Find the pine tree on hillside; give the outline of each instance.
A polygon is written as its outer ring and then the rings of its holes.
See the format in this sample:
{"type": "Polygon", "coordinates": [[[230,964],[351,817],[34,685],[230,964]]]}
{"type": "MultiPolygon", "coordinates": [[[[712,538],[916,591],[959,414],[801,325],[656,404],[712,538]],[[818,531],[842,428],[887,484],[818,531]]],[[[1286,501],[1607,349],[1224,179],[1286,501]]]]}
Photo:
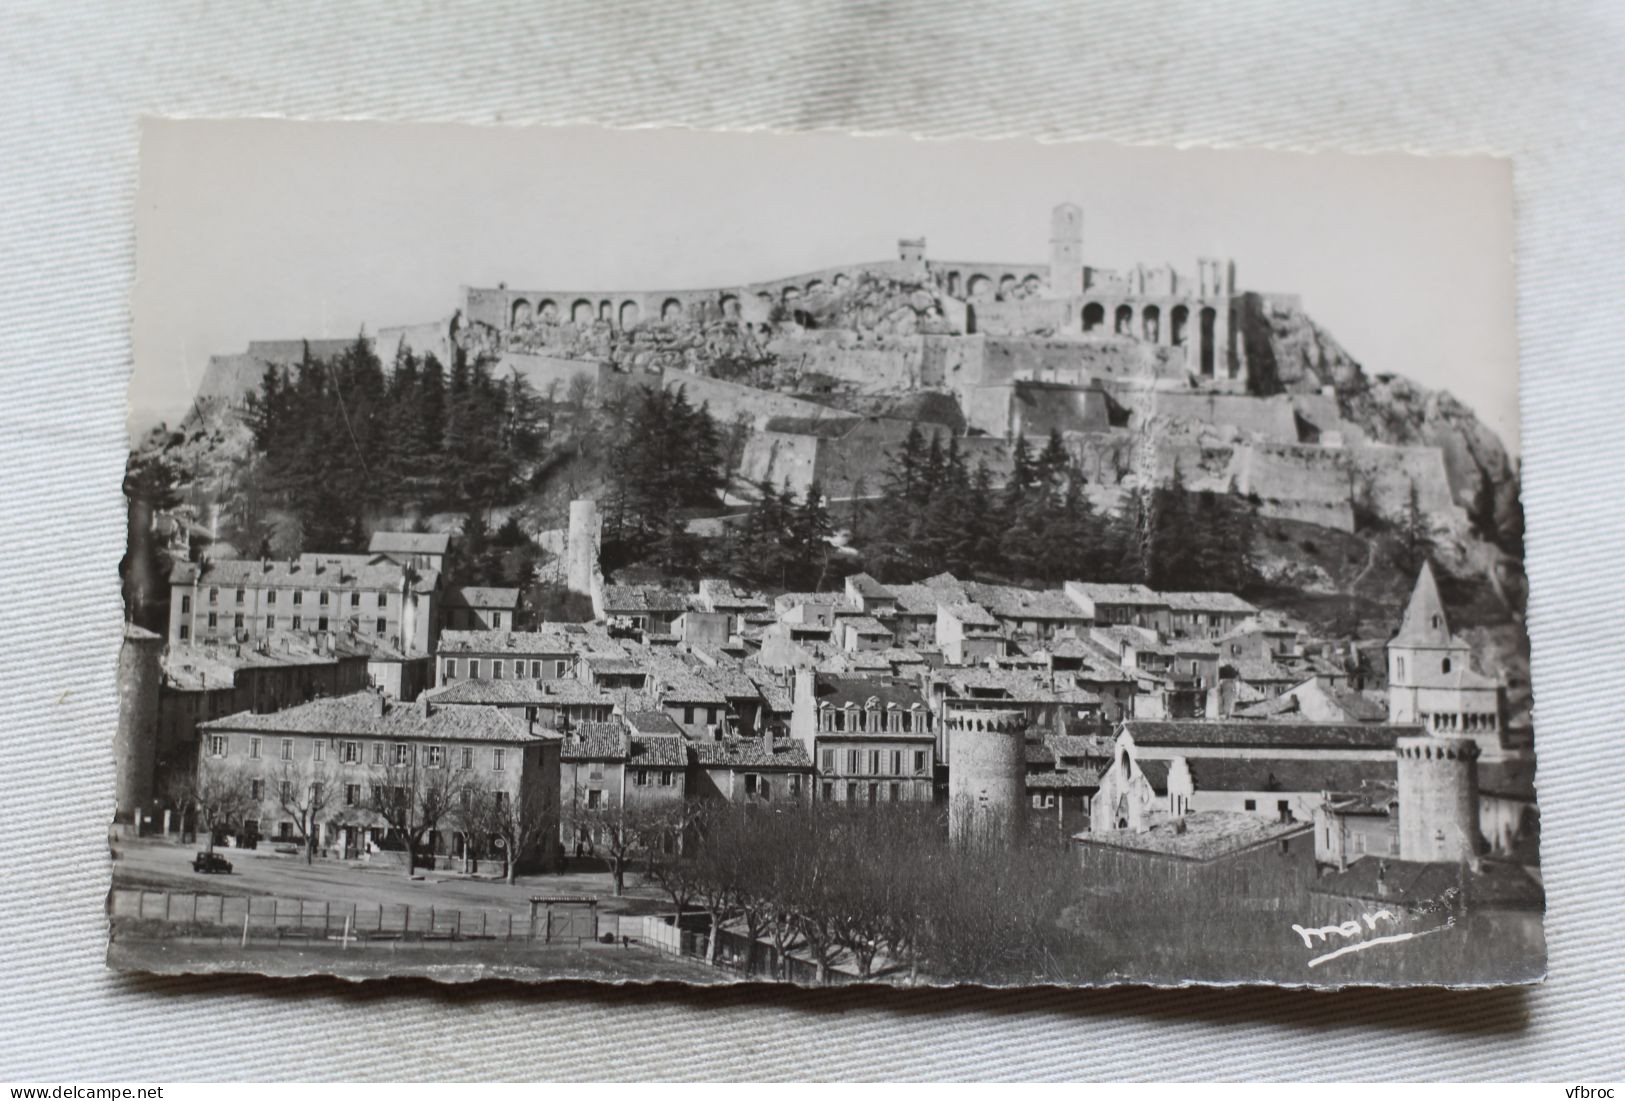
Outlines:
{"type": "Polygon", "coordinates": [[[1059,489],[1072,464],[1071,457],[1065,446],[1059,429],[1052,429],[1044,447],[1034,464],[1034,480],[1041,486],[1047,489],[1059,489]]]}
{"type": "Polygon", "coordinates": [[[821,487],[816,481],[809,486],[802,503],[795,508],[790,523],[795,559],[794,568],[798,587],[814,591],[821,590],[828,574],[831,548],[828,540],[834,530],[821,487]]]}

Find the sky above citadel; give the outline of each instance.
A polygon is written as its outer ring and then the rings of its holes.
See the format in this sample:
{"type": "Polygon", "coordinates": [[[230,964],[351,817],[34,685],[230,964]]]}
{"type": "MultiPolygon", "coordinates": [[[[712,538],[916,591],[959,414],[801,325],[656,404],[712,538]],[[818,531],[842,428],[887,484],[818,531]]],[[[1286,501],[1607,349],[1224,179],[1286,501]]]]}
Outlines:
{"type": "Polygon", "coordinates": [[[182,416],[211,354],[241,352],[250,340],[330,337],[447,317],[458,306],[460,285],[637,290],[729,285],[895,255],[897,237],[924,235],[930,258],[1046,263],[1050,208],[1068,199],[1083,206],[1085,263],[1107,268],[1168,262],[1190,274],[1197,256],[1229,257],[1236,262],[1238,289],[1299,294],[1305,310],[1371,373],[1395,373],[1462,398],[1517,453],[1518,445],[1511,168],[1496,159],[1277,153],[1023,142],[918,142],[900,138],[329,123],[146,120],[143,129],[133,320],[132,433],[182,416]]]}

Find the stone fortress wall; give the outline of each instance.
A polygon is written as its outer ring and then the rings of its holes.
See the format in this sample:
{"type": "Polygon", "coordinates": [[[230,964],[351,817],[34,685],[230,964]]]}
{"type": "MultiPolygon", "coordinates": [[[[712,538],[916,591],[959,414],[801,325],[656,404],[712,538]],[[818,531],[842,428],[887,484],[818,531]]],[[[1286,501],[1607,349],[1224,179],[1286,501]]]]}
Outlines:
{"type": "MultiPolygon", "coordinates": [[[[1394,515],[1407,507],[1413,488],[1424,510],[1461,512],[1447,464],[1436,449],[1375,446],[1342,417],[1333,393],[1261,394],[1271,380],[1255,376],[1246,338],[1256,311],[1296,298],[1237,291],[1233,262],[1199,257],[1191,274],[1165,264],[1113,271],[1084,263],[1082,210],[1069,202],[1052,210],[1048,264],[943,261],[927,258],[924,239],[902,238],[895,259],[823,269],[767,281],[701,289],[633,291],[464,287],[460,312],[447,320],[379,330],[374,344],[387,366],[401,346],[449,358],[456,343],[498,353],[498,372],[518,374],[540,393],[564,394],[582,374],[597,388],[616,381],[681,388],[724,422],[751,426],[738,474],[803,491],[816,480],[833,497],[869,487],[907,431],[908,421],[856,416],[786,393],[705,377],[706,357],[690,348],[696,328],[732,348],[771,355],[782,387],[860,396],[932,392],[954,396],[970,432],[959,443],[999,474],[1008,470],[1011,440],[1062,431],[1097,490],[1129,484],[1149,471],[1170,478],[1175,463],[1192,486],[1256,496],[1267,513],[1352,529],[1356,499],[1394,515]],[[856,322],[850,312],[829,328],[821,303],[838,306],[867,276],[912,287],[912,307],[856,322]],[[635,331],[637,371],[610,359],[611,336],[635,331]]],[[[198,397],[235,401],[258,388],[267,365],[290,367],[304,354],[302,341],[254,342],[243,355],[214,357],[198,397]]],[[[336,355],[348,342],[312,341],[312,355],[336,355]]]]}

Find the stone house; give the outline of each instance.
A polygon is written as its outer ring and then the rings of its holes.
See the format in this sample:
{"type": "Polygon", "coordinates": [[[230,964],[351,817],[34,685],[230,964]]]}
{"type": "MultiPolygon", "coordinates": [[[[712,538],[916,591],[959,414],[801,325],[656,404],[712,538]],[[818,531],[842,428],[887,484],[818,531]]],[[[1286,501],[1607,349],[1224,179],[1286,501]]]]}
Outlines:
{"type": "Polygon", "coordinates": [[[602,607],[595,610],[599,619],[624,622],[631,629],[648,634],[670,634],[677,618],[688,609],[689,601],[686,595],[655,586],[609,585],[603,588],[602,607]]]}
{"type": "Polygon", "coordinates": [[[505,679],[454,680],[426,694],[439,706],[474,706],[493,707],[516,713],[543,729],[567,733],[587,724],[610,720],[619,702],[615,694],[596,686],[572,679],[518,679],[510,677],[505,679]]]}
{"type": "MultiPolygon", "coordinates": [[[[323,854],[348,858],[400,848],[385,817],[375,810],[375,789],[380,785],[422,784],[424,792],[437,785],[483,790],[507,800],[529,799],[549,821],[557,822],[561,738],[492,707],[439,707],[426,698],[416,703],[393,702],[375,691],[366,690],[339,697],[319,699],[267,714],[241,712],[202,724],[199,762],[238,765],[249,774],[259,810],[245,825],[244,834],[294,842],[298,833],[286,798],[315,788],[323,805],[317,821],[317,848],[323,854]]],[[[437,862],[462,856],[464,840],[454,798],[452,807],[427,835],[425,849],[437,862]]],[[[523,855],[549,865],[554,854],[546,845],[541,852],[523,855]]]]}
{"type": "Polygon", "coordinates": [[[972,665],[1003,657],[1007,652],[1007,644],[996,620],[981,606],[973,603],[943,604],[937,606],[935,644],[949,665],[972,665]]]}
{"type": "Polygon", "coordinates": [[[411,656],[430,655],[436,641],[439,575],[433,570],[417,571],[385,559],[370,562],[366,556],[304,556],[298,559],[226,560],[176,563],[171,571],[170,644],[254,644],[278,633],[345,634],[380,641],[411,656]]]}
{"type": "Polygon", "coordinates": [[[342,696],[369,686],[370,650],[328,637],[298,634],[263,638],[254,646],[170,646],[161,658],[162,674],[158,690],[155,759],[155,776],[160,792],[176,769],[189,770],[197,759],[199,723],[238,712],[268,713],[324,696],[342,696]]]}
{"type": "Polygon", "coordinates": [[[694,759],[693,781],[689,790],[694,797],[722,798],[731,802],[755,805],[809,804],[813,797],[813,763],[804,746],[796,740],[757,737],[693,743],[690,748],[694,759]]]}
{"type": "Polygon", "coordinates": [[[597,812],[623,809],[630,814],[673,810],[686,797],[688,757],[685,741],[680,735],[637,736],[625,721],[617,720],[581,724],[570,734],[561,751],[560,785],[561,841],[577,855],[590,852],[604,840],[601,825],[593,820],[597,812]]]}
{"type": "Polygon", "coordinates": [[[578,665],[577,642],[572,635],[560,630],[519,631],[505,630],[449,630],[441,633],[436,660],[436,688],[458,680],[494,680],[511,679],[554,680],[575,677],[578,665]]]}
{"type": "Polygon", "coordinates": [[[867,803],[932,800],[936,762],[936,723],[929,706],[913,684],[891,677],[842,677],[797,670],[791,734],[808,752],[813,764],[817,798],[824,801],[867,803]]]}
{"type": "Polygon", "coordinates": [[[1188,638],[1215,639],[1224,636],[1257,613],[1257,609],[1241,597],[1225,592],[1163,592],[1159,595],[1168,604],[1170,631],[1176,636],[1188,638]]]}

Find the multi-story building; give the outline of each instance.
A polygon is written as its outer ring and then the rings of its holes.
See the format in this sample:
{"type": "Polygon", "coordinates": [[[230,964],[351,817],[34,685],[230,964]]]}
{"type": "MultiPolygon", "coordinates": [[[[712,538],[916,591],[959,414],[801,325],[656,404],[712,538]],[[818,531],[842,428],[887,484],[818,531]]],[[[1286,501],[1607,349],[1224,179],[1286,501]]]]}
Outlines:
{"type": "Polygon", "coordinates": [[[1168,606],[1170,629],[1174,635],[1187,638],[1218,639],[1258,613],[1257,609],[1241,597],[1225,592],[1163,592],[1159,595],[1168,606]]]}
{"type": "Polygon", "coordinates": [[[190,770],[198,757],[198,724],[237,712],[269,713],[323,696],[341,696],[368,687],[374,654],[343,636],[282,634],[251,645],[171,645],[162,656],[162,678],[158,691],[155,774],[160,792],[177,770],[190,770]]]}
{"type": "Polygon", "coordinates": [[[1171,622],[1171,612],[1167,600],[1141,584],[1101,583],[1067,581],[1064,587],[1065,592],[1094,625],[1124,625],[1146,628],[1158,632],[1168,632],[1171,622]]]}
{"type": "Polygon", "coordinates": [[[813,764],[804,746],[793,739],[773,740],[769,738],[734,738],[713,742],[694,742],[690,747],[694,760],[692,794],[697,797],[718,797],[732,802],[766,806],[810,804],[813,796],[813,764]]]}
{"type": "Polygon", "coordinates": [[[412,657],[431,653],[435,643],[439,574],[431,570],[416,570],[386,560],[373,561],[364,556],[306,556],[296,559],[225,560],[176,563],[170,575],[171,594],[169,638],[171,644],[253,644],[280,633],[342,633],[383,642],[412,657]]]}
{"type": "Polygon", "coordinates": [[[579,725],[563,744],[560,779],[561,837],[567,847],[578,856],[603,842],[604,813],[623,810],[629,814],[655,814],[677,808],[687,793],[688,752],[682,736],[672,734],[649,737],[638,735],[621,719],[579,725]]]}
{"type": "Polygon", "coordinates": [[[437,650],[435,683],[437,687],[459,680],[552,680],[574,677],[577,672],[579,638],[562,629],[547,629],[535,631],[483,630],[448,630],[441,633],[437,650]]]}
{"type": "MultiPolygon", "coordinates": [[[[424,848],[438,860],[460,857],[464,850],[463,824],[459,816],[462,790],[486,792],[500,801],[526,800],[545,821],[557,821],[561,737],[491,707],[439,707],[427,698],[403,704],[366,689],[342,697],[318,699],[266,714],[240,712],[202,724],[199,767],[239,768],[247,774],[257,809],[243,827],[246,835],[296,840],[298,808],[320,805],[314,815],[317,851],[346,858],[400,847],[388,819],[378,810],[380,785],[400,789],[426,809],[433,800],[448,805],[425,838],[424,848]]],[[[528,856],[545,864],[553,859],[553,847],[546,845],[528,856]]]]}
{"type": "Polygon", "coordinates": [[[813,761],[817,798],[824,801],[866,803],[932,800],[936,759],[936,723],[926,700],[911,683],[893,678],[840,677],[797,670],[791,735],[807,749],[813,761]]]}

